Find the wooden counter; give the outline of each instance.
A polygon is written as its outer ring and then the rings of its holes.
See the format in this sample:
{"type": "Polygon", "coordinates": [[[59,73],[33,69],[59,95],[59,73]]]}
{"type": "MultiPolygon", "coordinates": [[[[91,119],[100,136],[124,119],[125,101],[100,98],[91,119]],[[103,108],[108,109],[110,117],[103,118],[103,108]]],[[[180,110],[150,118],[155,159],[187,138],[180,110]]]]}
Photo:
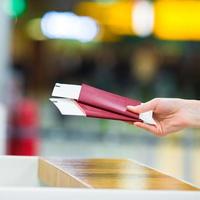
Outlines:
{"type": "Polygon", "coordinates": [[[46,185],[50,186],[59,187],[65,187],[88,188],[108,188],[142,190],[200,190],[191,185],[164,174],[157,171],[141,165],[131,160],[115,159],[81,159],[77,160],[59,159],[46,159],[40,158],[39,163],[39,167],[38,171],[40,180],[46,185]]]}

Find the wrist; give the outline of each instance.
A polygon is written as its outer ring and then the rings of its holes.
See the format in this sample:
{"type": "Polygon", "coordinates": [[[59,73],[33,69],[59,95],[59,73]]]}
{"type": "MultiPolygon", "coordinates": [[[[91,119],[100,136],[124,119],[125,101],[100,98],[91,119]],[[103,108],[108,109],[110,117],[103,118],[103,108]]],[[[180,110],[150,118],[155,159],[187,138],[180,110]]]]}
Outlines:
{"type": "Polygon", "coordinates": [[[188,126],[191,127],[196,128],[200,127],[200,101],[196,100],[186,100],[187,102],[187,111],[186,115],[188,116],[187,118],[188,122],[188,126]]]}

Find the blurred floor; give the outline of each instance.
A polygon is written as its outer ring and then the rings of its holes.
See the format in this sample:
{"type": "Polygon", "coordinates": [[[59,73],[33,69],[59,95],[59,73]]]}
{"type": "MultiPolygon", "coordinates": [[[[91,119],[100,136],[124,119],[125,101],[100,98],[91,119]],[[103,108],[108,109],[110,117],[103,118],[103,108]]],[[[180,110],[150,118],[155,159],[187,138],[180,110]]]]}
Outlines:
{"type": "Polygon", "coordinates": [[[43,130],[43,136],[41,148],[41,156],[52,157],[83,158],[92,158],[96,157],[101,158],[126,158],[133,159],[144,164],[166,173],[194,184],[200,187],[200,161],[199,157],[200,153],[200,130],[189,129],[177,134],[162,138],[158,138],[124,123],[112,121],[79,119],[80,118],[72,119],[75,125],[73,125],[72,121],[65,122],[66,128],[69,123],[68,128],[56,130],[51,129],[49,130],[43,130]]]}

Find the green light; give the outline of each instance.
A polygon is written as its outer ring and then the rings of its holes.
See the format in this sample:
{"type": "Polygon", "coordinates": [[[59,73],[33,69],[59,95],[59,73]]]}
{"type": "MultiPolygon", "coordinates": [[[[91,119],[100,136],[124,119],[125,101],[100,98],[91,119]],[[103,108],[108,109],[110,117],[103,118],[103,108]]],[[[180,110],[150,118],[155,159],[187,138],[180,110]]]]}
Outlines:
{"type": "Polygon", "coordinates": [[[24,0],[7,0],[5,6],[5,10],[9,15],[13,17],[17,17],[21,15],[22,15],[26,8],[26,1],[24,0]]]}

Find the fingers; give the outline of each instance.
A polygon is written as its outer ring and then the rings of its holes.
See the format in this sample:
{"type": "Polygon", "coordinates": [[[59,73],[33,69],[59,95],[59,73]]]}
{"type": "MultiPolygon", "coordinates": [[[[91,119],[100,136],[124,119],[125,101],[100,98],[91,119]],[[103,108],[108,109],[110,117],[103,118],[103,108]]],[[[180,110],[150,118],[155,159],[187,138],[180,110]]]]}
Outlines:
{"type": "Polygon", "coordinates": [[[164,134],[162,134],[162,133],[159,129],[159,128],[153,125],[149,125],[141,122],[135,122],[134,124],[135,126],[143,129],[154,134],[156,136],[164,136],[164,134]]]}
{"type": "Polygon", "coordinates": [[[139,105],[137,106],[130,106],[132,105],[127,106],[127,109],[132,112],[139,113],[147,112],[153,110],[155,110],[155,108],[159,101],[159,99],[154,99],[150,101],[139,105]]]}
{"type": "Polygon", "coordinates": [[[140,128],[142,128],[150,132],[154,132],[152,133],[156,132],[156,127],[151,125],[146,124],[141,122],[135,122],[134,125],[140,128]]]}

